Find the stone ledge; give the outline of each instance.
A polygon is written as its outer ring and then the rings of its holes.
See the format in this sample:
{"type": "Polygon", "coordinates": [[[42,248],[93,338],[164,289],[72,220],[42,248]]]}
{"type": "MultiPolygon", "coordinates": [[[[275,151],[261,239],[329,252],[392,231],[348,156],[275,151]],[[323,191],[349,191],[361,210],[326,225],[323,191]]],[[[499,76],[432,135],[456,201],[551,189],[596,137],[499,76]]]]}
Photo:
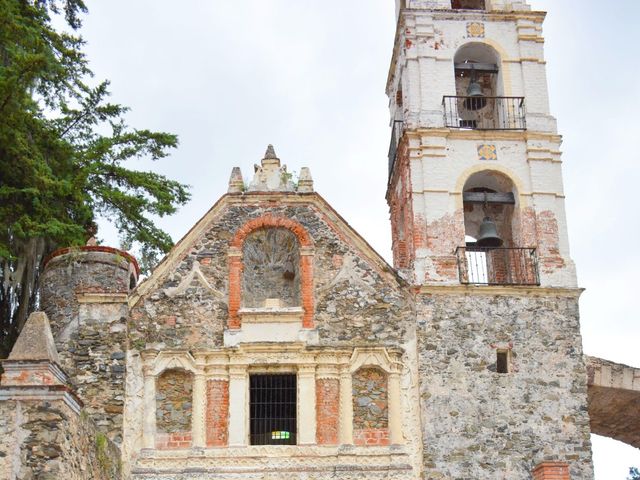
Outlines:
{"type": "Polygon", "coordinates": [[[256,446],[162,451],[147,449],[141,451],[136,466],[131,470],[134,475],[206,473],[232,475],[264,472],[315,472],[319,473],[348,472],[413,472],[409,462],[409,455],[405,447],[396,445],[385,447],[358,447],[350,445],[337,446],[256,446]],[[265,465],[264,458],[268,458],[269,463],[265,465]]]}
{"type": "Polygon", "coordinates": [[[514,286],[464,285],[425,285],[416,287],[416,293],[420,294],[443,295],[450,295],[454,294],[461,295],[472,295],[489,296],[493,295],[512,296],[551,296],[574,297],[579,297],[585,289],[581,288],[542,287],[534,286],[514,286]]]}
{"type": "Polygon", "coordinates": [[[128,299],[128,293],[104,293],[82,292],[77,292],[77,299],[78,303],[127,303],[128,299]]]}
{"type": "Polygon", "coordinates": [[[75,413],[79,415],[83,405],[83,403],[71,388],[63,385],[55,385],[51,386],[20,386],[0,387],[0,402],[9,400],[22,401],[33,401],[37,402],[48,401],[63,401],[75,413]]]}

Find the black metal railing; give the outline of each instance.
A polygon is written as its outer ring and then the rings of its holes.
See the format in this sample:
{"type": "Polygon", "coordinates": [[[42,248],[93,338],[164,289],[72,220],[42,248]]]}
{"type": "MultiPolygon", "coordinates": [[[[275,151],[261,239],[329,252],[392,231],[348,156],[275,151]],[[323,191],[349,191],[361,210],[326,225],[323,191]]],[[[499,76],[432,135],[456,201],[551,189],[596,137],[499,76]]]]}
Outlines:
{"type": "Polygon", "coordinates": [[[403,133],[403,120],[394,120],[392,125],[392,129],[390,142],[388,154],[388,169],[389,178],[391,178],[397,154],[398,146],[403,133]]]}
{"type": "Polygon", "coordinates": [[[537,257],[535,248],[486,248],[474,246],[457,247],[456,253],[458,265],[460,283],[465,284],[488,285],[540,285],[539,278],[537,257]]]}
{"type": "Polygon", "coordinates": [[[525,106],[524,97],[480,97],[458,96],[443,96],[443,105],[445,126],[451,128],[486,130],[526,130],[525,106]]]}

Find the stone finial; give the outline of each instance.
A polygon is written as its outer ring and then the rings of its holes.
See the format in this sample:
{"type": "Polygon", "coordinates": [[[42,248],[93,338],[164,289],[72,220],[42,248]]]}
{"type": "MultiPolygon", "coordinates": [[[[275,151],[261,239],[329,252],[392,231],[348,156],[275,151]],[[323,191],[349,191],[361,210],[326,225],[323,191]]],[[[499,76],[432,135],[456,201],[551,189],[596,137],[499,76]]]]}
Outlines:
{"type": "Polygon", "coordinates": [[[298,187],[297,191],[300,193],[308,193],[313,192],[313,180],[310,171],[309,167],[301,167],[300,174],[298,182],[298,187]]]}
{"type": "Polygon", "coordinates": [[[98,244],[96,239],[95,236],[93,236],[89,238],[86,243],[86,246],[95,246],[98,244]]]}
{"type": "Polygon", "coordinates": [[[270,191],[289,192],[294,191],[294,186],[291,180],[292,175],[287,172],[286,165],[281,166],[280,161],[275,152],[273,146],[269,144],[260,165],[255,165],[255,172],[254,177],[248,188],[248,191],[270,191]]]}
{"type": "Polygon", "coordinates": [[[228,185],[228,193],[232,194],[235,193],[242,193],[244,190],[244,183],[241,171],[239,167],[233,167],[230,177],[228,185]]]}
{"type": "Polygon", "coordinates": [[[47,315],[43,312],[33,312],[27,320],[9,356],[8,360],[47,360],[55,363],[59,363],[58,353],[56,349],[49,322],[47,315]]]}
{"type": "Polygon", "coordinates": [[[279,160],[279,159],[275,153],[275,152],[274,148],[272,144],[269,144],[267,147],[264,157],[264,159],[275,159],[279,160]]]}

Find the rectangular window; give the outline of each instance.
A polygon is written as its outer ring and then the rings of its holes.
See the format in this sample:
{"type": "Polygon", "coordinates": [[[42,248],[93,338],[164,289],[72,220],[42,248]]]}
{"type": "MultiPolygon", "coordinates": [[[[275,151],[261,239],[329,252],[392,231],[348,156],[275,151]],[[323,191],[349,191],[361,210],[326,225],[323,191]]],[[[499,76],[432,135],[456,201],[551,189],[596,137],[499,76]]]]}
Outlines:
{"type": "Polygon", "coordinates": [[[509,373],[509,352],[506,350],[497,350],[497,356],[496,369],[497,373],[509,373]]]}
{"type": "Polygon", "coordinates": [[[297,387],[295,374],[262,374],[250,376],[250,444],[255,445],[295,445],[297,426],[296,418],[297,406],[297,387]]]}

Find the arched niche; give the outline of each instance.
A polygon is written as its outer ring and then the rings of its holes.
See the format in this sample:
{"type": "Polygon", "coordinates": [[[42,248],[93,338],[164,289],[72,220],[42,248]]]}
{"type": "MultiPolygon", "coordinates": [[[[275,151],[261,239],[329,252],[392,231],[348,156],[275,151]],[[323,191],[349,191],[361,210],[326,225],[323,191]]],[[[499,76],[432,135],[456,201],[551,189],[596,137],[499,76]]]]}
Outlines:
{"type": "Polygon", "coordinates": [[[377,365],[363,365],[353,373],[352,382],[353,420],[354,441],[355,445],[385,445],[389,443],[389,418],[388,373],[377,365]]]}
{"type": "MultiPolygon", "coordinates": [[[[293,263],[293,269],[286,270],[283,266],[278,275],[290,277],[288,280],[296,281],[298,285],[292,284],[290,291],[290,303],[298,296],[299,300],[295,307],[302,307],[303,312],[302,325],[304,329],[313,328],[314,305],[313,298],[313,242],[307,230],[300,223],[288,218],[268,214],[250,220],[237,230],[230,243],[229,254],[229,316],[228,325],[229,329],[241,329],[241,319],[239,313],[241,307],[246,308],[247,303],[242,298],[243,282],[250,277],[245,277],[243,271],[247,266],[244,258],[245,252],[245,242],[256,232],[263,229],[269,229],[286,230],[295,236],[298,254],[295,253],[294,243],[288,241],[292,248],[287,248],[282,255],[278,254],[278,258],[286,258],[287,268],[293,263]]],[[[286,306],[264,301],[258,308],[263,309],[265,306],[287,308],[286,306]]],[[[274,235],[290,239],[287,233],[277,232],[274,235]]],[[[270,242],[259,242],[256,237],[255,246],[261,244],[266,245],[270,242]]],[[[267,256],[260,254],[263,259],[267,256]]]]}
{"type": "Polygon", "coordinates": [[[189,371],[179,368],[172,368],[163,371],[156,379],[156,444],[158,448],[187,448],[191,446],[191,427],[193,403],[193,385],[194,375],[189,371]]]}
{"type": "Polygon", "coordinates": [[[241,306],[245,308],[259,308],[268,306],[275,303],[280,307],[290,307],[301,306],[300,246],[298,239],[292,231],[281,227],[267,227],[252,231],[246,238],[243,244],[242,251],[243,264],[241,306]]]}

